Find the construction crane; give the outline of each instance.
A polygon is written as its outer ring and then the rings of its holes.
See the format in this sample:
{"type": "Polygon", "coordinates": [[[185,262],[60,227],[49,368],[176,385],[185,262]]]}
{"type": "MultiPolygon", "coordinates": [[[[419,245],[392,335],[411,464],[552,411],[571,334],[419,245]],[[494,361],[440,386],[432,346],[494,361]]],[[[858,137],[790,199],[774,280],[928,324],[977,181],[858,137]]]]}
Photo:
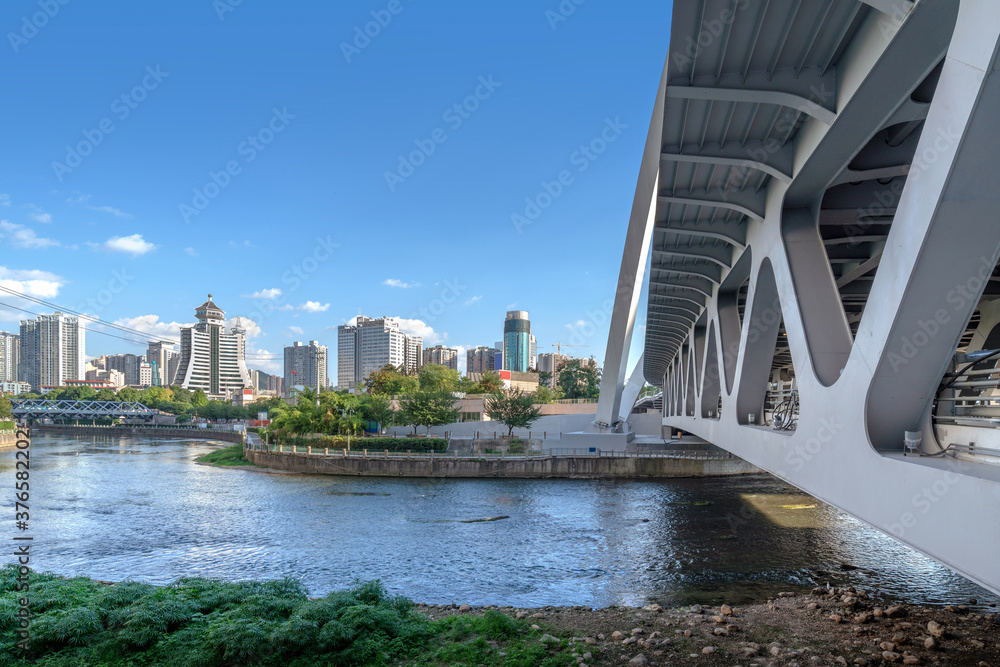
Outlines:
{"type": "Polygon", "coordinates": [[[572,344],[563,344],[559,341],[551,347],[557,347],[557,359],[553,365],[552,380],[552,387],[555,388],[559,386],[558,383],[559,367],[562,355],[561,350],[562,347],[589,347],[588,345],[572,344]]]}

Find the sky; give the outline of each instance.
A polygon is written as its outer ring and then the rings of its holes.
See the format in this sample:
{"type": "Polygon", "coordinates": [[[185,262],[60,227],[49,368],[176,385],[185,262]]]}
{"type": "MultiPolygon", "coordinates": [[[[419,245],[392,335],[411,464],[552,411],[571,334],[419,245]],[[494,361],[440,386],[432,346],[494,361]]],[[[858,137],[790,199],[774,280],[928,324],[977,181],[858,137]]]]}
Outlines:
{"type": "MultiPolygon", "coordinates": [[[[670,2],[578,0],[488,3],[417,0],[179,0],[169,3],[63,0],[9,0],[0,6],[0,81],[7,96],[0,115],[0,286],[148,333],[125,340],[97,333],[101,325],[88,324],[86,354],[144,353],[147,338],[175,338],[210,292],[229,318],[241,317],[249,332],[248,367],[281,374],[281,348],[299,339],[336,347],[336,327],[359,315],[399,317],[405,330],[424,337],[424,347],[441,344],[463,349],[500,341],[506,310],[528,310],[540,354],[558,343],[582,345],[563,352],[604,359],[610,313],[635,184],[669,36],[670,2]]],[[[18,331],[18,321],[52,309],[0,292],[0,330],[18,331]]]]}

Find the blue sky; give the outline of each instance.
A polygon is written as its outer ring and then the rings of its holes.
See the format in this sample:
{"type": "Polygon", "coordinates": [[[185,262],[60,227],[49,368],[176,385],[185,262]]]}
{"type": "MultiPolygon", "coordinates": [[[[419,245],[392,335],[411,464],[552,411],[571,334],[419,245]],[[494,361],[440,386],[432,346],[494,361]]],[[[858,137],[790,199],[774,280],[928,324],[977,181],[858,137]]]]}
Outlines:
{"type": "MultiPolygon", "coordinates": [[[[429,344],[469,347],[498,341],[507,308],[528,309],[541,353],[560,340],[588,345],[571,351],[603,360],[607,331],[605,305],[613,296],[640,159],[669,35],[670,2],[619,1],[466,3],[413,0],[339,1],[185,0],[169,3],[12,0],[0,6],[0,76],[7,101],[0,109],[0,285],[160,336],[175,335],[210,291],[228,316],[251,319],[251,367],[280,372],[275,356],[291,341],[315,339],[335,347],[336,327],[358,314],[399,316],[429,344]]],[[[0,329],[16,330],[21,308],[48,313],[49,309],[0,294],[0,329]]],[[[142,345],[92,333],[87,342],[88,355],[143,351],[142,345]]]]}

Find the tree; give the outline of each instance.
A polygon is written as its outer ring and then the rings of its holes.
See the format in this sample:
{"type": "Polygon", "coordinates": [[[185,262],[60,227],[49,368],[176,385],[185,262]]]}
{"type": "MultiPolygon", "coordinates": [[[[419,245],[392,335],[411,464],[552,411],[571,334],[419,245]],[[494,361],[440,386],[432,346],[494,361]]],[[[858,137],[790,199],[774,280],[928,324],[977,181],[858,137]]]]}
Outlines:
{"type": "Polygon", "coordinates": [[[540,416],[540,410],[535,404],[534,397],[518,388],[494,393],[487,396],[484,402],[485,412],[490,418],[508,427],[508,437],[512,436],[513,428],[529,428],[540,416]]]}
{"type": "Polygon", "coordinates": [[[133,388],[129,387],[125,387],[120,389],[117,395],[118,400],[124,402],[139,402],[141,398],[140,392],[133,388]]]}
{"type": "Polygon", "coordinates": [[[12,411],[12,405],[8,396],[0,393],[0,419],[6,420],[10,420],[13,418],[12,411]]]}
{"type": "Polygon", "coordinates": [[[452,392],[456,390],[459,384],[460,377],[458,371],[439,364],[427,364],[419,369],[418,373],[419,385],[420,391],[429,392],[452,392]]]}
{"type": "Polygon", "coordinates": [[[536,404],[549,404],[561,399],[563,396],[561,389],[552,390],[548,386],[540,385],[538,389],[533,395],[536,404]]]}
{"type": "Polygon", "coordinates": [[[115,393],[112,389],[108,388],[101,388],[97,393],[95,400],[100,401],[115,401],[119,400],[115,393]]]}
{"type": "Polygon", "coordinates": [[[191,400],[191,404],[196,407],[202,407],[208,405],[208,399],[206,395],[203,390],[199,389],[192,394],[191,400]]]}
{"type": "Polygon", "coordinates": [[[494,371],[485,371],[474,390],[469,393],[486,394],[494,393],[503,389],[503,381],[498,373],[494,371]]]}
{"type": "Polygon", "coordinates": [[[391,406],[391,401],[387,396],[379,395],[364,395],[361,401],[361,413],[364,419],[371,422],[375,422],[379,431],[392,422],[395,412],[391,406]]]}
{"type": "Polygon", "coordinates": [[[141,400],[146,406],[157,407],[164,403],[170,402],[172,398],[172,392],[164,387],[149,387],[141,392],[141,400]]]}
{"type": "Polygon", "coordinates": [[[172,402],[188,405],[191,403],[192,397],[192,392],[180,386],[172,386],[170,388],[172,396],[172,402]]]}
{"type": "Polygon", "coordinates": [[[457,421],[459,412],[455,405],[458,400],[449,392],[436,392],[416,391],[401,400],[401,416],[406,424],[426,426],[428,434],[431,427],[448,424],[457,421]]]}
{"type": "Polygon", "coordinates": [[[558,385],[567,399],[590,398],[598,398],[600,391],[601,372],[592,356],[589,360],[575,359],[570,359],[560,364],[558,375],[558,385]]]}

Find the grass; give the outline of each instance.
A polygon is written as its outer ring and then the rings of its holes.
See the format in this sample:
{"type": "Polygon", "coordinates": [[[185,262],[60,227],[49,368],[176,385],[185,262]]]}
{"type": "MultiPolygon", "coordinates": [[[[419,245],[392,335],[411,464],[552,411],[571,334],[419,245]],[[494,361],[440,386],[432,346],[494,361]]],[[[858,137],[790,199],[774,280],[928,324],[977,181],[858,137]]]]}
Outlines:
{"type": "Polygon", "coordinates": [[[384,665],[438,666],[443,665],[494,665],[498,667],[566,667],[575,664],[565,639],[550,649],[539,643],[543,631],[531,629],[527,620],[515,620],[490,609],[482,615],[463,615],[432,621],[415,611],[411,600],[389,595],[380,581],[356,582],[352,588],[311,600],[301,583],[294,580],[232,583],[189,577],[164,588],[128,581],[108,586],[83,578],[65,579],[52,574],[31,574],[30,601],[33,615],[28,653],[17,647],[16,613],[18,597],[15,566],[0,567],[0,667],[17,667],[30,664],[46,667],[108,666],[113,667],[248,665],[302,667],[384,665]]]}
{"type": "Polygon", "coordinates": [[[222,466],[254,466],[255,464],[245,458],[242,444],[237,444],[232,446],[217,450],[198,458],[197,461],[222,466]]]}

